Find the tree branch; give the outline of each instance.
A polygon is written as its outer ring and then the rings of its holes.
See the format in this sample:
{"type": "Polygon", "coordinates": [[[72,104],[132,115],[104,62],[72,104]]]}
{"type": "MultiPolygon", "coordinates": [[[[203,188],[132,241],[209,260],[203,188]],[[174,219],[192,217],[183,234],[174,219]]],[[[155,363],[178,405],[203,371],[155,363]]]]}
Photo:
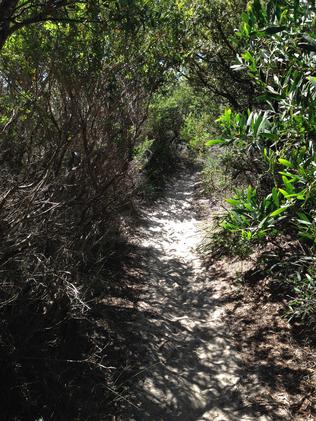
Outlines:
{"type": "Polygon", "coordinates": [[[100,20],[92,20],[63,17],[59,17],[55,15],[60,9],[69,7],[70,6],[78,4],[87,4],[87,0],[48,0],[40,5],[27,2],[19,5],[18,6],[19,0],[0,0],[0,52],[6,41],[13,33],[22,28],[37,23],[51,21],[65,23],[100,23],[100,20]],[[34,14],[26,18],[19,22],[15,20],[35,7],[39,10],[37,14],[34,10],[34,14]]]}

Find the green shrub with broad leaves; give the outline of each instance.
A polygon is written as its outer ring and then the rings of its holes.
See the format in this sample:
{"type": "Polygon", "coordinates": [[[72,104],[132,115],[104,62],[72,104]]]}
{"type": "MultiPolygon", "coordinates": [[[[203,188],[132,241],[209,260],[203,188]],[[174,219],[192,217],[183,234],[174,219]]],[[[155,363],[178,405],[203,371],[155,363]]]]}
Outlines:
{"type": "MultiPolygon", "coordinates": [[[[231,165],[248,175],[252,185],[245,189],[238,189],[233,197],[227,200],[230,207],[221,223],[222,227],[234,236],[238,235],[245,241],[253,241],[272,240],[290,238],[292,244],[296,243],[305,255],[313,256],[316,248],[316,153],[315,149],[316,135],[316,75],[315,71],[316,57],[315,7],[312,1],[295,0],[289,1],[266,1],[252,0],[242,18],[242,23],[236,35],[236,41],[241,51],[233,68],[235,72],[246,72],[252,81],[255,90],[260,92],[254,108],[237,113],[228,108],[217,120],[221,133],[218,139],[210,140],[208,145],[218,144],[229,150],[232,157],[231,165]]],[[[309,268],[297,266],[290,278],[295,294],[290,305],[292,315],[304,318],[312,318],[316,311],[316,287],[314,266],[315,262],[312,257],[309,268]]]]}

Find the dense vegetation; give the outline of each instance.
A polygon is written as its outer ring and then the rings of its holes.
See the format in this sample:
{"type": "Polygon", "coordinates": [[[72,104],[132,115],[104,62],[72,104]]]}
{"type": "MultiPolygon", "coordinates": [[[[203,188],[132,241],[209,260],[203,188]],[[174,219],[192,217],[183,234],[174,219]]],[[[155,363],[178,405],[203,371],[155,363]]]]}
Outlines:
{"type": "Polygon", "coordinates": [[[272,277],[289,286],[289,294],[293,297],[289,303],[291,317],[302,319],[315,323],[316,303],[315,264],[314,257],[316,241],[315,197],[316,193],[315,174],[315,131],[316,127],[315,112],[316,83],[315,74],[315,8],[313,2],[266,2],[254,1],[248,5],[247,11],[243,14],[240,29],[234,37],[240,50],[233,68],[237,73],[246,71],[258,95],[254,107],[235,112],[228,107],[217,121],[220,127],[220,138],[209,142],[223,145],[230,155],[228,159],[229,167],[246,178],[249,187],[236,190],[234,196],[227,201],[231,206],[220,225],[230,236],[231,241],[248,246],[252,243],[273,245],[273,251],[265,257],[265,268],[272,277]]]}
{"type": "Polygon", "coordinates": [[[117,398],[111,371],[106,366],[114,339],[101,325],[105,316],[96,312],[96,302],[106,294],[113,294],[109,261],[121,239],[121,219],[138,187],[140,173],[147,161],[139,158],[148,141],[142,129],[153,93],[172,76],[174,67],[179,61],[175,51],[191,22],[180,18],[185,11],[172,2],[120,1],[99,2],[57,1],[4,1],[0,2],[1,20],[0,94],[1,153],[1,244],[0,248],[1,280],[1,338],[0,342],[2,417],[6,419],[32,420],[39,419],[101,419],[111,412],[111,402],[117,398]]]}
{"type": "Polygon", "coordinates": [[[122,221],[135,199],[155,196],[165,175],[175,168],[179,146],[186,145],[191,157],[203,164],[205,191],[219,201],[232,184],[238,186],[228,201],[230,207],[219,222],[219,231],[211,240],[213,250],[246,254],[256,245],[267,251],[258,265],[267,275],[288,286],[290,316],[311,323],[315,322],[316,304],[316,273],[314,257],[316,240],[315,119],[316,77],[314,69],[316,52],[315,11],[313,2],[302,0],[281,1],[203,0],[199,1],[141,0],[78,1],[72,0],[0,0],[0,139],[1,185],[0,262],[1,268],[0,303],[0,393],[2,397],[2,418],[10,420],[106,420],[118,395],[111,370],[107,367],[116,339],[104,326],[104,321],[96,309],[101,297],[118,293],[111,272],[111,262],[123,240],[122,221]]]}

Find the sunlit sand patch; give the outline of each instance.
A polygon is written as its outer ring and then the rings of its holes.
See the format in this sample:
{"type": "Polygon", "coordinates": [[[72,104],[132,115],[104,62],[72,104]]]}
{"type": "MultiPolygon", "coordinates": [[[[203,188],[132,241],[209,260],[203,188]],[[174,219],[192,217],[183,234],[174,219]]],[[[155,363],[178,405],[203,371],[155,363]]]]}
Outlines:
{"type": "MultiPolygon", "coordinates": [[[[202,240],[204,223],[195,214],[196,199],[194,195],[194,187],[197,177],[184,172],[183,177],[173,182],[167,190],[165,198],[158,201],[154,210],[143,209],[144,225],[139,228],[136,240],[146,251],[146,289],[137,306],[140,312],[149,312],[154,316],[147,315],[147,326],[139,325],[140,333],[148,350],[142,376],[135,392],[136,405],[141,407],[139,412],[129,414],[123,421],[203,421],[241,421],[252,420],[267,421],[271,419],[254,411],[243,411],[248,407],[247,396],[239,390],[239,383],[242,379],[242,363],[224,322],[225,310],[215,280],[210,278],[199,257],[196,249],[202,240]]],[[[255,388],[258,380],[254,378],[251,387],[255,388]]],[[[207,207],[205,201],[200,206],[207,207]]]]}

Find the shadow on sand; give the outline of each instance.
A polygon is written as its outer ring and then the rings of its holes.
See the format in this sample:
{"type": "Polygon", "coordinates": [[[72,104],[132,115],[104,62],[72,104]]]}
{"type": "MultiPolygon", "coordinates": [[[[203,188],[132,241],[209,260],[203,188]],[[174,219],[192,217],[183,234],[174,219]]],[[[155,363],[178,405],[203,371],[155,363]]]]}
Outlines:
{"type": "Polygon", "coordinates": [[[250,365],[243,361],[237,350],[229,322],[229,318],[225,317],[225,306],[233,299],[219,294],[216,279],[230,278],[215,263],[207,273],[199,264],[197,255],[191,254],[187,259],[173,251],[173,243],[181,242],[181,235],[174,239],[169,223],[173,219],[179,224],[191,220],[194,204],[192,197],[192,186],[188,189],[188,180],[183,180],[174,187],[176,193],[169,192],[169,201],[161,201],[150,215],[145,213],[138,236],[142,240],[137,244],[131,245],[121,276],[130,284],[144,291],[138,302],[128,308],[100,303],[98,311],[107,315],[107,319],[114,320],[113,327],[121,338],[121,350],[130,355],[129,365],[121,370],[116,382],[123,396],[128,396],[129,404],[124,398],[118,402],[122,413],[116,420],[127,421],[162,421],[229,420],[233,421],[248,420],[290,420],[289,415],[278,401],[273,398],[273,389],[282,382],[285,389],[300,388],[297,380],[307,375],[304,370],[291,370],[280,366],[277,360],[263,358],[261,365],[250,365]],[[162,238],[166,247],[160,247],[162,238]]]}

